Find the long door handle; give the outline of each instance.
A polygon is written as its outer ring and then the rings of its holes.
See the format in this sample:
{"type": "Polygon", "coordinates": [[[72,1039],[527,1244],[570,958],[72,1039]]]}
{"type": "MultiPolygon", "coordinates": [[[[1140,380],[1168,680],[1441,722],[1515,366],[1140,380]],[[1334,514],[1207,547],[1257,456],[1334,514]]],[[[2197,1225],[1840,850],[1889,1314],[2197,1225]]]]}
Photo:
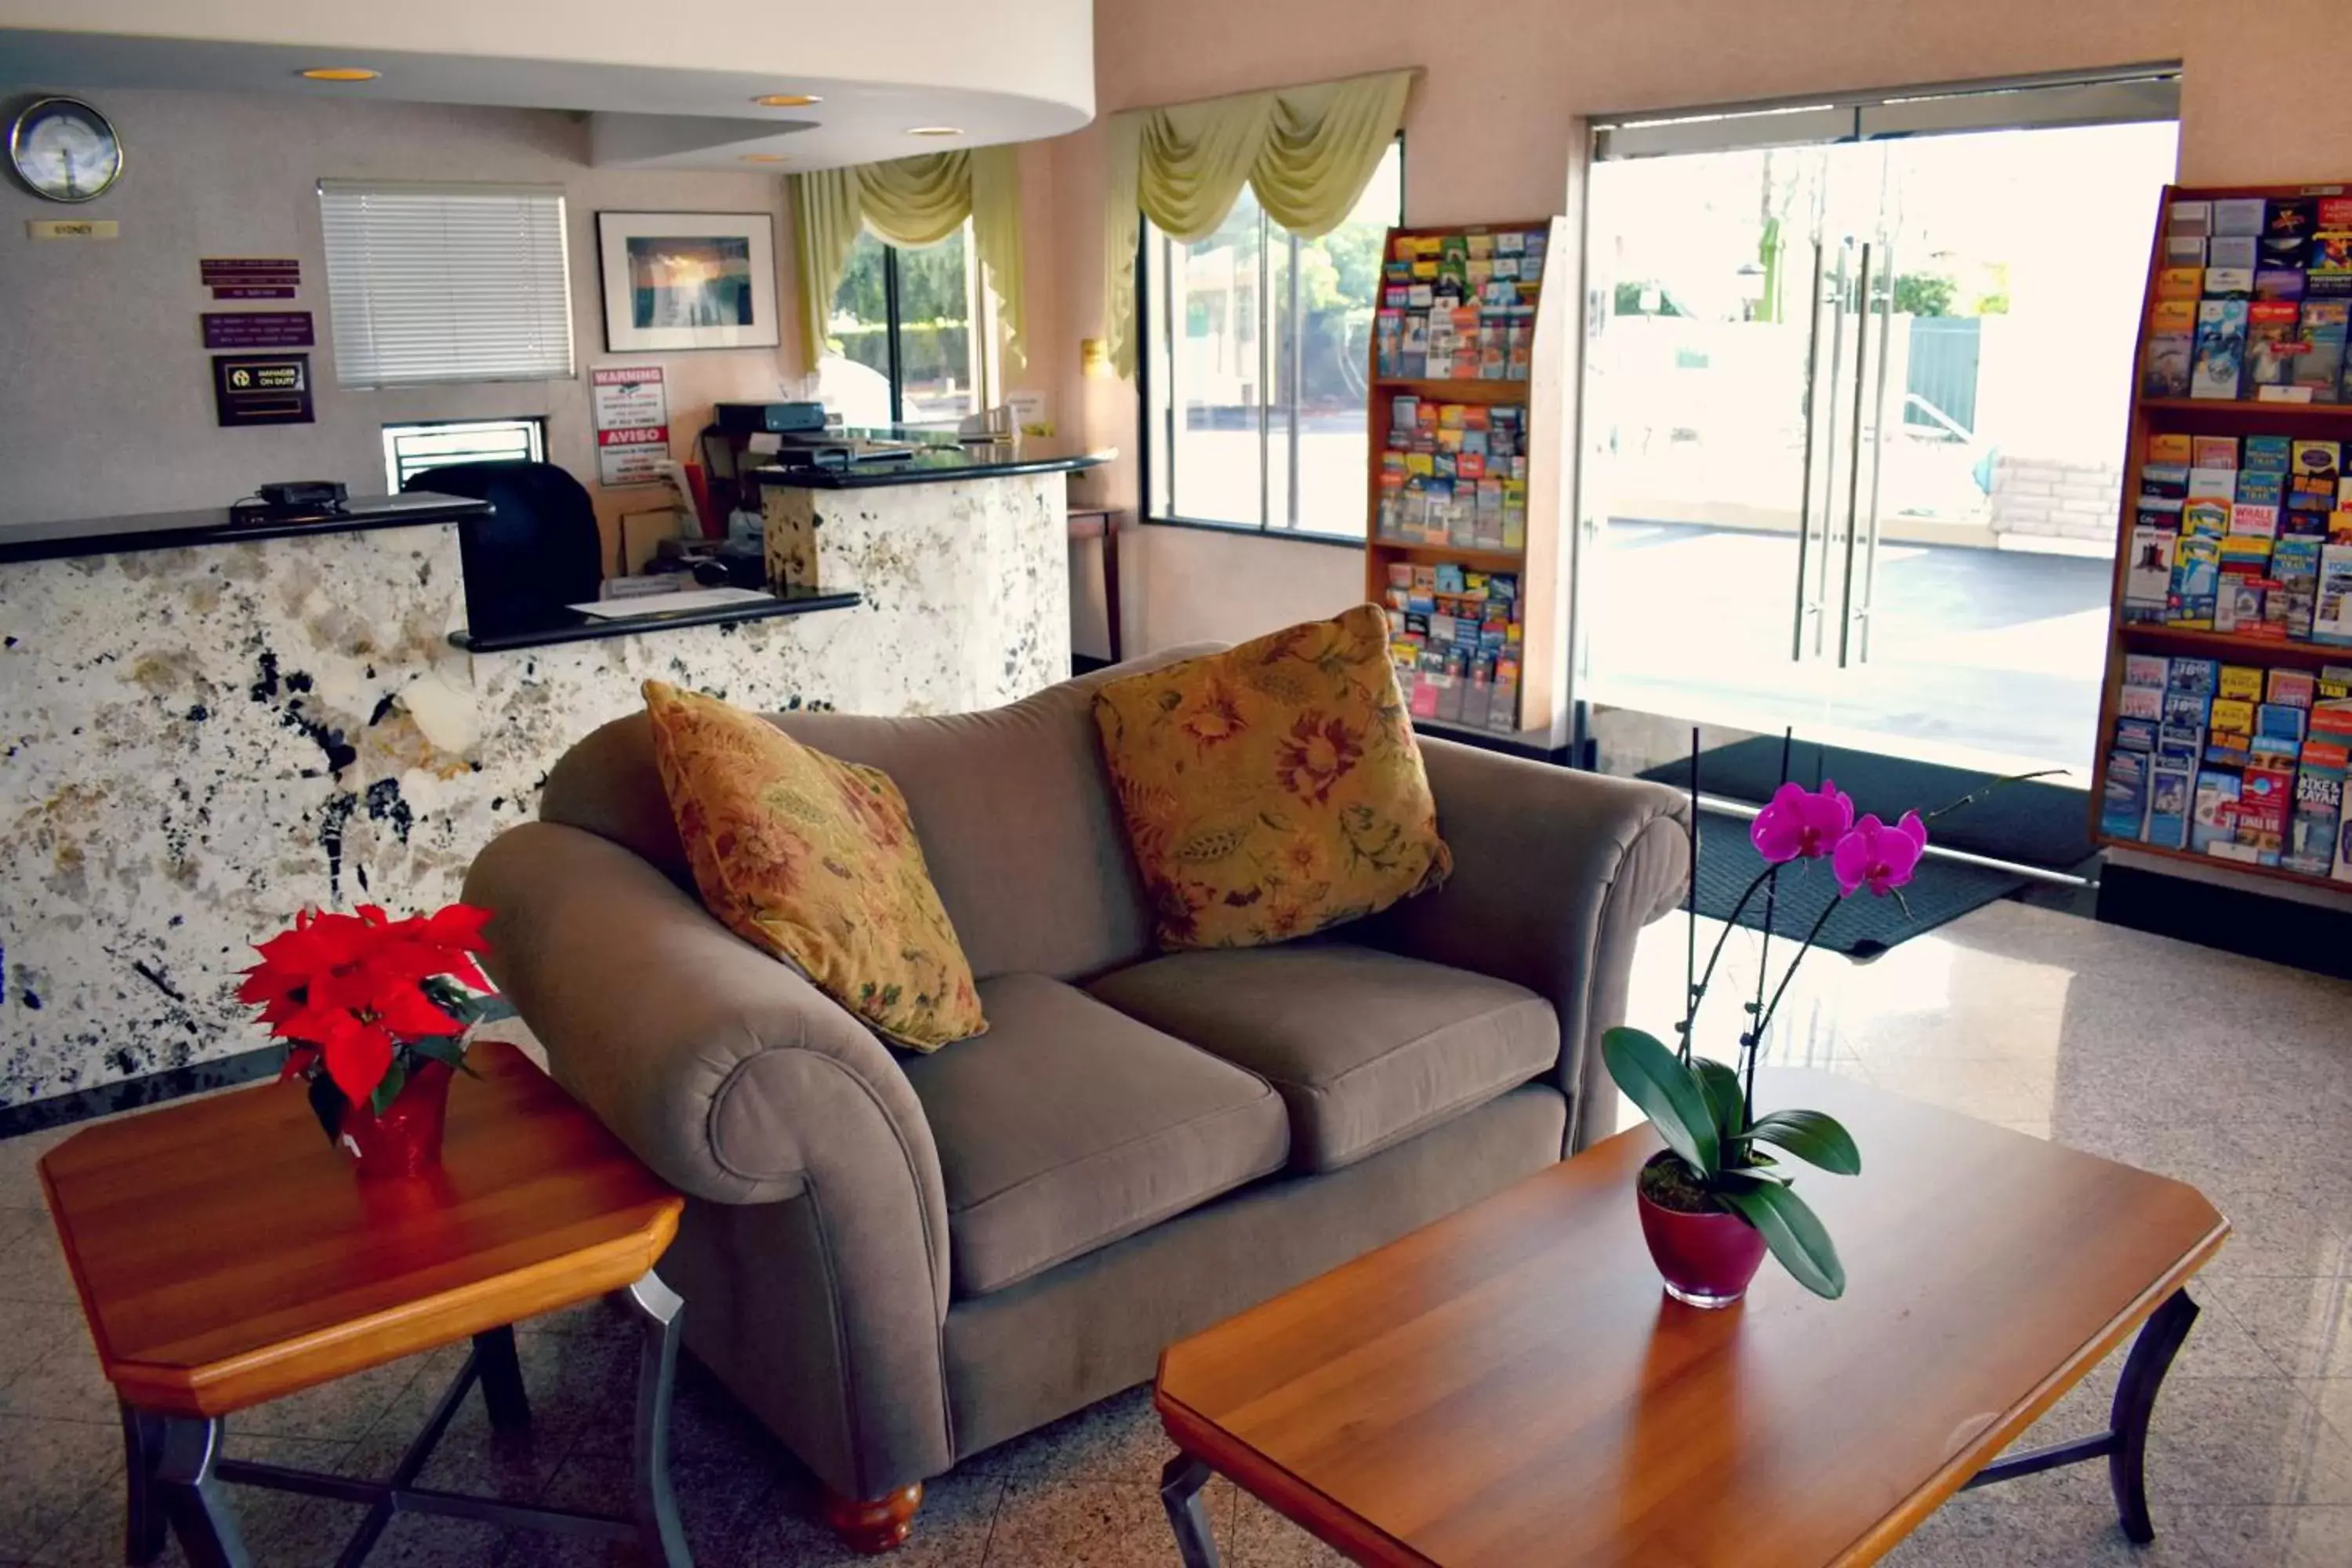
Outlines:
{"type": "Polygon", "coordinates": [[[1872,244],[1864,242],[1861,247],[1857,295],[1856,329],[1857,340],[1851,437],[1847,468],[1847,525],[1844,541],[1837,667],[1843,668],[1848,666],[1853,620],[1851,612],[1853,574],[1860,520],[1860,476],[1865,389],[1869,362],[1868,347],[1871,310],[1871,280],[1872,244]]]}
{"type": "Polygon", "coordinates": [[[1808,297],[1810,325],[1803,394],[1802,455],[1796,567],[1792,609],[1791,661],[1802,660],[1806,602],[1806,573],[1811,516],[1815,440],[1814,421],[1821,328],[1824,247],[1817,238],[1814,248],[1811,287],[1808,297]]]}
{"type": "MultiPolygon", "coordinates": [[[[1872,420],[1871,474],[1866,510],[1867,529],[1864,541],[1860,605],[1848,604],[1848,619],[1860,623],[1854,659],[1860,664],[1869,663],[1874,622],[1875,581],[1880,536],[1883,466],[1887,425],[1886,404],[1895,296],[1899,277],[1891,240],[1882,244],[1881,271],[1885,284],[1880,311],[1880,346],[1874,382],[1872,420]]],[[[1895,428],[1899,437],[1904,428],[1899,415],[1895,428]]]]}

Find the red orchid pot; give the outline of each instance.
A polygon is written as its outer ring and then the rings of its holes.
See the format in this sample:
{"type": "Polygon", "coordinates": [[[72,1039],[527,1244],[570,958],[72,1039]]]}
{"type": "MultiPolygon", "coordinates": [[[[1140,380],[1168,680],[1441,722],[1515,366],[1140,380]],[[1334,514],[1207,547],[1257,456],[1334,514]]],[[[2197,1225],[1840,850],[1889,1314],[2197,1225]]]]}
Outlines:
{"type": "MultiPolygon", "coordinates": [[[[1667,1207],[1651,1199],[1646,1182],[1636,1182],[1637,1199],[1643,1237],[1670,1297],[1691,1307],[1711,1310],[1732,1306],[1741,1300],[1766,1257],[1767,1244],[1762,1234],[1740,1216],[1719,1209],[1694,1212],[1667,1207]]],[[[1664,1150],[1644,1165],[1644,1173],[1676,1157],[1664,1150]]]]}
{"type": "Polygon", "coordinates": [[[414,1178],[440,1167],[452,1069],[441,1060],[420,1060],[381,1114],[363,1102],[347,1106],[339,1123],[337,1142],[353,1157],[355,1173],[362,1178],[414,1178]]]}

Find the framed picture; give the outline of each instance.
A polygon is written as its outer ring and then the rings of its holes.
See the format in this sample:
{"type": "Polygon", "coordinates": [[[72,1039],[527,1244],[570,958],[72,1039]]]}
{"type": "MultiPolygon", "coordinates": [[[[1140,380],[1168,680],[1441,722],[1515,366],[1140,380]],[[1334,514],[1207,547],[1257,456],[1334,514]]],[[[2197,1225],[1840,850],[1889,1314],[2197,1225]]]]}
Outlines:
{"type": "Polygon", "coordinates": [[[596,213],[607,352],[641,353],[777,346],[780,331],[772,215],[766,213],[600,212],[596,213]]]}

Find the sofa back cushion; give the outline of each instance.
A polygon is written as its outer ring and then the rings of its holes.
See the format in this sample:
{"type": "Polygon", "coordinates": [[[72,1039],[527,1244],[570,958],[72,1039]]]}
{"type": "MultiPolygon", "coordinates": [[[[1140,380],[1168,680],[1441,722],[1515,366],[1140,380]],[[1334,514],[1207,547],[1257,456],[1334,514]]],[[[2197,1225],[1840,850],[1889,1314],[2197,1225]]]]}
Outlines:
{"type": "MultiPolygon", "coordinates": [[[[1017,971],[1081,980],[1144,956],[1150,951],[1150,921],[1098,751],[1090,703],[1099,679],[1199,652],[1192,647],[1054,686],[1019,702],[977,713],[900,720],[806,711],[768,716],[793,737],[835,758],[882,769],[903,794],[934,885],[977,978],[1017,971]]],[[[688,887],[688,866],[655,768],[650,731],[643,712],[607,724],[572,747],[551,773],[539,806],[541,818],[592,831],[631,850],[688,887]]]]}
{"type": "Polygon", "coordinates": [[[1305,623],[1221,651],[1104,682],[1094,700],[1105,755],[1163,948],[1252,947],[1284,942],[1370,914],[1443,882],[1452,865],[1391,659],[1386,611],[1368,603],[1330,620],[1305,623]]]}
{"type": "Polygon", "coordinates": [[[901,794],[885,772],[837,760],[716,699],[648,680],[643,686],[658,769],[698,889],[710,912],[744,940],[791,963],[830,997],[893,1043],[925,1052],[985,1030],[973,976],[931,881],[901,794]]]}

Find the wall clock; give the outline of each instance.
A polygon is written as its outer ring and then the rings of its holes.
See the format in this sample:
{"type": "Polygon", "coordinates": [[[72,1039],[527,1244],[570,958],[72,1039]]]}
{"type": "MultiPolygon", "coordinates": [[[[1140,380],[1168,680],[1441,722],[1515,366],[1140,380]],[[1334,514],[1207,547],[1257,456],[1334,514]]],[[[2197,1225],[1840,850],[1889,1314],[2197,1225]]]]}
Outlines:
{"type": "Polygon", "coordinates": [[[18,175],[33,193],[49,200],[71,203],[89,201],[112,187],[123,171],[123,151],[110,122],[92,106],[71,98],[47,97],[32,102],[16,117],[9,130],[8,154],[18,175]]]}

